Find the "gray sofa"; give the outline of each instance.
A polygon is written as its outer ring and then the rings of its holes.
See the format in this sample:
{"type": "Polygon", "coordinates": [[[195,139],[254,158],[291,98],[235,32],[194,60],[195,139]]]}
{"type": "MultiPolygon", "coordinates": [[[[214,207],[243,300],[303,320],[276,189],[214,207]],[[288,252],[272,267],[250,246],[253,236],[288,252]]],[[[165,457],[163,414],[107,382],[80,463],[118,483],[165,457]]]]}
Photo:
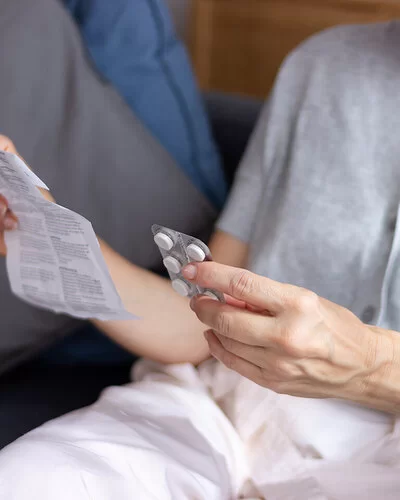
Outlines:
{"type": "MultiPolygon", "coordinates": [[[[81,338],[101,336],[89,325],[61,342],[46,353],[0,377],[0,448],[42,423],[65,413],[90,404],[96,400],[100,392],[107,386],[124,384],[129,381],[130,368],[135,359],[127,354],[126,361],[119,364],[97,366],[90,363],[89,359],[72,364],[60,364],[53,361],[57,356],[57,349],[65,350],[69,344],[76,344],[81,338]]],[[[227,177],[231,183],[237,167],[258,117],[262,104],[259,100],[221,94],[210,94],[205,96],[205,102],[212,124],[214,136],[217,141],[224,164],[227,177]]],[[[108,349],[118,349],[109,342],[108,349]]],[[[104,338],[101,342],[107,342],[104,338]]]]}

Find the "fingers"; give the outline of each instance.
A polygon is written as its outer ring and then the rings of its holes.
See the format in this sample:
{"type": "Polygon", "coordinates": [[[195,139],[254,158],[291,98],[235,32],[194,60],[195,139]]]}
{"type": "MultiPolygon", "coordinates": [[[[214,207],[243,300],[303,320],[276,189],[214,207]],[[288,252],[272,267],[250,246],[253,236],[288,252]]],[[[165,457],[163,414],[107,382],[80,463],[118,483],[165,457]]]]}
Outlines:
{"type": "Polygon", "coordinates": [[[252,305],[234,298],[228,295],[225,295],[225,299],[226,303],[237,308],[242,309],[246,309],[252,312],[260,313],[263,314],[267,313],[266,311],[260,308],[253,306],[252,305]]]}
{"type": "Polygon", "coordinates": [[[18,224],[16,218],[9,209],[7,200],[0,194],[0,255],[5,256],[7,251],[3,235],[4,231],[9,230],[16,229],[18,224]]]}
{"type": "Polygon", "coordinates": [[[18,152],[13,142],[7,136],[1,135],[0,136],[0,150],[2,150],[17,155],[27,166],[30,170],[30,166],[28,164],[18,152]]]}
{"type": "Polygon", "coordinates": [[[16,229],[17,225],[17,219],[13,213],[9,209],[7,200],[0,194],[0,233],[6,230],[11,230],[16,229]]]}
{"type": "Polygon", "coordinates": [[[17,151],[14,144],[13,143],[9,138],[3,135],[0,135],[0,150],[1,150],[17,154],[17,151]]]}
{"type": "Polygon", "coordinates": [[[304,372],[301,367],[301,362],[300,362],[271,349],[249,346],[222,336],[215,332],[211,332],[219,341],[224,350],[249,362],[262,369],[262,373],[263,379],[268,379],[269,383],[278,381],[291,382],[300,380],[304,376],[304,372]]]}
{"type": "MultiPolygon", "coordinates": [[[[29,169],[31,169],[29,165],[18,152],[13,142],[7,137],[3,135],[0,135],[0,150],[15,154],[22,160],[29,169]]],[[[48,190],[42,188],[38,188],[41,193],[46,200],[53,202],[55,201],[53,197],[48,190]]],[[[7,225],[10,225],[9,229],[13,229],[16,221],[16,217],[12,214],[8,214],[7,220],[8,219],[7,225]]],[[[1,227],[1,221],[0,224],[1,227]]],[[[0,216],[1,218],[1,213],[0,216]]]]}
{"type": "Polygon", "coordinates": [[[5,215],[8,209],[8,203],[6,199],[0,193],[0,218],[4,218],[5,215]]]}
{"type": "MultiPolygon", "coordinates": [[[[4,229],[2,230],[13,230],[17,229],[18,225],[17,219],[16,219],[15,215],[10,212],[8,213],[7,213],[4,219],[3,226],[4,229]]],[[[1,229],[1,224],[0,226],[0,231],[1,229]]]]}
{"type": "Polygon", "coordinates": [[[216,332],[212,332],[217,338],[224,349],[230,353],[235,355],[245,360],[249,361],[259,367],[263,367],[265,362],[266,355],[267,349],[263,347],[253,346],[248,345],[241,342],[236,341],[229,338],[221,335],[216,332]]]}
{"type": "Polygon", "coordinates": [[[246,309],[240,308],[212,300],[206,297],[197,297],[192,300],[191,306],[199,319],[203,323],[219,334],[230,339],[252,346],[269,347],[273,346],[279,331],[277,319],[273,317],[255,313],[246,309]]]}
{"type": "Polygon", "coordinates": [[[245,302],[239,300],[234,298],[227,295],[225,295],[225,300],[227,304],[240,309],[246,309],[247,306],[245,302]]]}
{"type": "Polygon", "coordinates": [[[219,340],[212,331],[205,332],[205,337],[209,345],[210,351],[214,357],[230,369],[235,371],[244,377],[249,379],[261,385],[263,372],[261,368],[224,349],[219,340]]]}
{"type": "Polygon", "coordinates": [[[287,300],[296,294],[296,287],[279,283],[244,270],[222,265],[214,262],[207,262],[199,264],[190,264],[183,271],[185,278],[205,288],[215,289],[219,291],[262,310],[266,310],[272,313],[278,313],[285,307],[287,300]]]}

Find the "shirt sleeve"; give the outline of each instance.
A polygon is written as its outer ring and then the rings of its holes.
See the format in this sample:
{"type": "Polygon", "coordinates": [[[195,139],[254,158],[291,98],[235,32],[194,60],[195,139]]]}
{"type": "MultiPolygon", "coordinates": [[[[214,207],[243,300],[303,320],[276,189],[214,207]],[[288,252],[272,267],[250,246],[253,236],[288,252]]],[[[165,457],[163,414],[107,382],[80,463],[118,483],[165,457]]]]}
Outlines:
{"type": "Polygon", "coordinates": [[[227,203],[217,224],[217,229],[225,232],[246,243],[250,241],[253,227],[262,195],[265,188],[265,148],[269,111],[268,101],[264,108],[245,154],[237,172],[232,190],[227,203]]]}

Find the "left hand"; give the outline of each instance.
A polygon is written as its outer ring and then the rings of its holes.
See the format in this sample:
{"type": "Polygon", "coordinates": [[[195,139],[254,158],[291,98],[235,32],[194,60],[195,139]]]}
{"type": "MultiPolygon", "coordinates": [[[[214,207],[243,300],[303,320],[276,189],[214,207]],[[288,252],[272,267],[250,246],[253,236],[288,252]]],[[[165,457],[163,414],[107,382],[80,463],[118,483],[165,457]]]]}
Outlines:
{"type": "Polygon", "coordinates": [[[249,379],[278,393],[283,393],[301,397],[326,398],[331,397],[363,402],[370,383],[374,383],[374,377],[380,376],[393,358],[393,342],[389,334],[365,325],[349,310],[322,298],[310,291],[298,287],[279,283],[246,271],[210,262],[187,267],[184,271],[185,276],[201,286],[222,292],[227,295],[227,304],[222,304],[205,297],[192,298],[191,306],[200,320],[212,329],[205,333],[212,355],[228,367],[249,379]]]}
{"type": "MultiPolygon", "coordinates": [[[[14,213],[10,210],[7,199],[0,192],[0,256],[5,256],[7,252],[6,245],[4,239],[4,232],[8,230],[15,230],[18,226],[18,220],[14,213]]],[[[19,156],[17,151],[12,141],[7,136],[0,135],[0,150],[15,154],[19,156]]],[[[54,198],[52,196],[46,189],[38,188],[44,197],[49,201],[54,202],[54,198]]]]}

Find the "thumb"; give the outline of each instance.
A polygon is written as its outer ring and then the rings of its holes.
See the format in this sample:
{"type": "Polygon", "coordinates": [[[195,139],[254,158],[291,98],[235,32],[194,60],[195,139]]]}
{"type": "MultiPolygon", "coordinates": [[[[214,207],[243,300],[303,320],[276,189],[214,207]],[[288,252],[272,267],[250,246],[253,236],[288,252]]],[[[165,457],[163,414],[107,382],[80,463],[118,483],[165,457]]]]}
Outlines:
{"type": "Polygon", "coordinates": [[[1,150],[17,154],[17,151],[13,142],[7,137],[3,135],[0,135],[0,150],[1,150]]]}

